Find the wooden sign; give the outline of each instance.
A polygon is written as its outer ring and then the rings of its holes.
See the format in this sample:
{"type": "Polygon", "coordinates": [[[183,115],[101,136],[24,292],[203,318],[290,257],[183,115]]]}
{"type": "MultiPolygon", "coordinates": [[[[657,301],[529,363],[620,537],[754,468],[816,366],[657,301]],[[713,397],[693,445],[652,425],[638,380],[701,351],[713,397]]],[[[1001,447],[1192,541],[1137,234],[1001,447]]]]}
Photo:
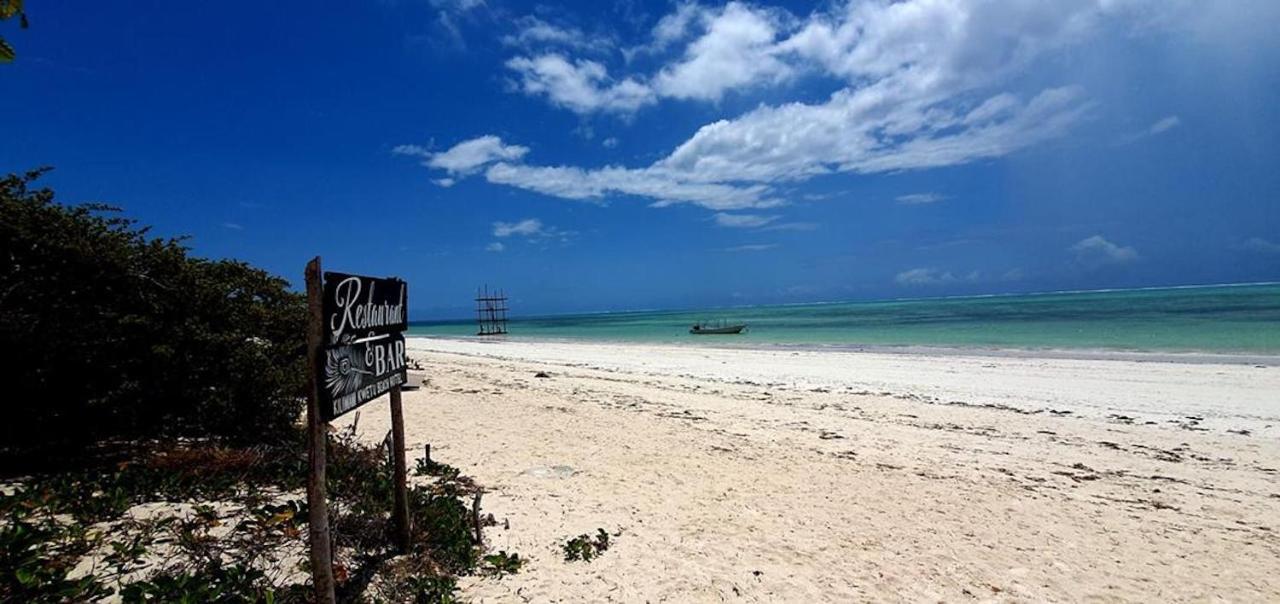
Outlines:
{"type": "Polygon", "coordinates": [[[407,327],[407,283],[397,279],[383,279],[337,273],[322,273],[318,256],[308,263],[305,271],[308,305],[307,347],[309,362],[307,415],[309,474],[307,483],[310,553],[315,601],[320,604],[336,603],[331,543],[326,500],[326,445],[329,421],[383,394],[389,394],[393,441],[394,502],[392,511],[396,546],[402,552],[409,551],[410,529],[407,500],[407,479],[401,387],[407,380],[403,332],[407,327]]]}
{"type": "Polygon", "coordinates": [[[322,307],[323,343],[315,370],[320,378],[318,392],[321,417],[326,421],[330,421],[406,383],[405,344],[402,333],[407,327],[407,283],[398,279],[385,279],[329,272],[324,274],[322,307]]]}

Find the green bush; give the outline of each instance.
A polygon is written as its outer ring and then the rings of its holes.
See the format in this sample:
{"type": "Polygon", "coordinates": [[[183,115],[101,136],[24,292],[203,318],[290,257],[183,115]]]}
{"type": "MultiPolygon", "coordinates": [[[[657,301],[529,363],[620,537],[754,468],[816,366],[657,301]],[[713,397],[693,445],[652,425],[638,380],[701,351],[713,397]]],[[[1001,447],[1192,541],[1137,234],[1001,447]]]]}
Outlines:
{"type": "Polygon", "coordinates": [[[300,412],[305,375],[305,299],[288,289],[287,282],[241,262],[192,257],[180,239],[158,239],[113,208],[97,204],[69,206],[56,202],[51,189],[30,187],[43,171],[0,178],[0,345],[10,377],[5,383],[6,421],[0,423],[0,453],[33,453],[115,439],[191,436],[214,437],[236,443],[261,442],[290,437],[300,412]]]}
{"type": "Polygon", "coordinates": [[[589,534],[583,534],[568,540],[562,547],[565,561],[590,561],[594,558],[598,557],[610,547],[610,536],[603,528],[599,528],[594,541],[589,534]]]}

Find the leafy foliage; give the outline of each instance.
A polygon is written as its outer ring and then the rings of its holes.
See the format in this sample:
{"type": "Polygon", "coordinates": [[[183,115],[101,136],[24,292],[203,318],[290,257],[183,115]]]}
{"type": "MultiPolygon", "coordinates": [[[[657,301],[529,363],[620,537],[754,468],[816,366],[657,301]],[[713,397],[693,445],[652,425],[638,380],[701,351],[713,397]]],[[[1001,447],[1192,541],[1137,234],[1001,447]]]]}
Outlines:
{"type": "MultiPolygon", "coordinates": [[[[115,469],[65,472],[27,479],[0,498],[0,568],[14,570],[0,574],[0,601],[62,602],[90,601],[116,591],[125,602],[222,602],[305,601],[308,591],[304,584],[289,584],[261,571],[273,568],[273,552],[305,543],[308,509],[304,498],[281,499],[279,493],[300,491],[306,463],[300,443],[268,448],[233,449],[208,442],[155,449],[115,469]],[[210,506],[198,502],[183,515],[135,519],[124,513],[133,506],[152,501],[216,501],[235,510],[233,523],[210,506]],[[95,574],[70,579],[69,570],[92,550],[102,557],[95,574]],[[98,522],[113,522],[109,531],[88,528],[98,522]],[[153,556],[162,550],[171,551],[158,566],[153,556]]],[[[525,560],[504,551],[485,556],[471,529],[476,512],[464,503],[478,490],[472,481],[453,472],[428,485],[415,485],[408,495],[413,528],[410,551],[400,556],[391,546],[391,468],[384,448],[359,442],[350,430],[329,436],[331,526],[336,558],[343,567],[337,591],[344,601],[364,598],[375,574],[382,578],[372,588],[385,601],[455,602],[456,575],[478,572],[497,577],[519,571],[525,560]]]]}
{"type": "MultiPolygon", "coordinates": [[[[28,21],[25,13],[23,10],[23,0],[0,0],[0,22],[17,16],[21,28],[25,30],[28,26],[28,21]]],[[[0,37],[0,63],[8,63],[14,60],[15,56],[15,52],[11,45],[8,44],[4,38],[0,37]]]]}
{"type": "Polygon", "coordinates": [[[262,571],[237,565],[227,566],[211,564],[197,572],[161,573],[147,580],[132,583],[124,587],[121,592],[122,600],[127,603],[218,603],[271,602],[275,600],[274,590],[266,586],[265,577],[262,571]]]}
{"type": "Polygon", "coordinates": [[[583,534],[568,540],[564,545],[563,549],[566,561],[589,561],[598,556],[608,549],[610,545],[610,536],[603,528],[599,528],[594,541],[589,534],[583,534]]]}
{"type": "Polygon", "coordinates": [[[90,548],[90,544],[82,529],[75,527],[65,527],[54,521],[51,515],[40,515],[30,507],[16,507],[8,510],[0,529],[0,568],[5,570],[0,576],[0,602],[62,602],[87,601],[111,594],[112,590],[106,587],[93,575],[71,580],[67,575],[78,557],[90,548]]]}
{"type": "Polygon", "coordinates": [[[501,550],[494,554],[490,554],[483,557],[483,561],[484,565],[482,569],[486,574],[497,577],[501,577],[506,574],[515,574],[521,569],[525,561],[516,553],[509,554],[505,550],[501,550]]]}
{"type": "Polygon", "coordinates": [[[7,420],[0,425],[0,444],[9,454],[87,445],[104,439],[191,436],[212,436],[239,443],[290,439],[300,411],[305,375],[305,303],[302,296],[289,290],[285,281],[241,262],[192,258],[180,240],[149,238],[148,231],[104,204],[66,206],[55,202],[53,190],[29,188],[43,170],[0,178],[0,293],[0,344],[16,373],[5,383],[7,420]]]}

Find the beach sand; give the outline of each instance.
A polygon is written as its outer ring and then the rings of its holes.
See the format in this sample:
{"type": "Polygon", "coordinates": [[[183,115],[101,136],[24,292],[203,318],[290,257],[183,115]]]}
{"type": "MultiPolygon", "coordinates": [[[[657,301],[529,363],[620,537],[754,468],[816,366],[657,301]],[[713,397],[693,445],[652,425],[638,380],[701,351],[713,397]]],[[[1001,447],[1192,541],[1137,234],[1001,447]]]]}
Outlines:
{"type": "MultiPolygon", "coordinates": [[[[484,506],[499,522],[486,532],[490,549],[517,552],[530,560],[516,576],[463,579],[463,593],[472,601],[672,601],[1280,601],[1280,368],[1271,366],[939,354],[902,354],[571,343],[487,342],[410,338],[409,349],[428,366],[429,385],[405,394],[406,433],[411,459],[429,442],[435,459],[458,467],[485,486],[484,506]],[[560,548],[567,539],[601,527],[614,534],[612,548],[592,562],[565,562],[560,548]]],[[[390,427],[386,404],[361,408],[361,437],[379,441],[390,427]]]]}

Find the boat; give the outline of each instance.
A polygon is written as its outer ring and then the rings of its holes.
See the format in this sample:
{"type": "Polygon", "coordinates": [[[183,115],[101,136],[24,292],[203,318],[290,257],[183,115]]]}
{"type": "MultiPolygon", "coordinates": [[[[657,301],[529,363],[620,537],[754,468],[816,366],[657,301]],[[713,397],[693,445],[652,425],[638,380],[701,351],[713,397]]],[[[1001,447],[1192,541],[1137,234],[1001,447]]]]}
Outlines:
{"type": "Polygon", "coordinates": [[[722,321],[716,324],[711,324],[704,322],[700,322],[695,324],[689,329],[689,333],[695,335],[724,335],[739,334],[746,330],[747,326],[744,324],[727,324],[722,321]]]}

